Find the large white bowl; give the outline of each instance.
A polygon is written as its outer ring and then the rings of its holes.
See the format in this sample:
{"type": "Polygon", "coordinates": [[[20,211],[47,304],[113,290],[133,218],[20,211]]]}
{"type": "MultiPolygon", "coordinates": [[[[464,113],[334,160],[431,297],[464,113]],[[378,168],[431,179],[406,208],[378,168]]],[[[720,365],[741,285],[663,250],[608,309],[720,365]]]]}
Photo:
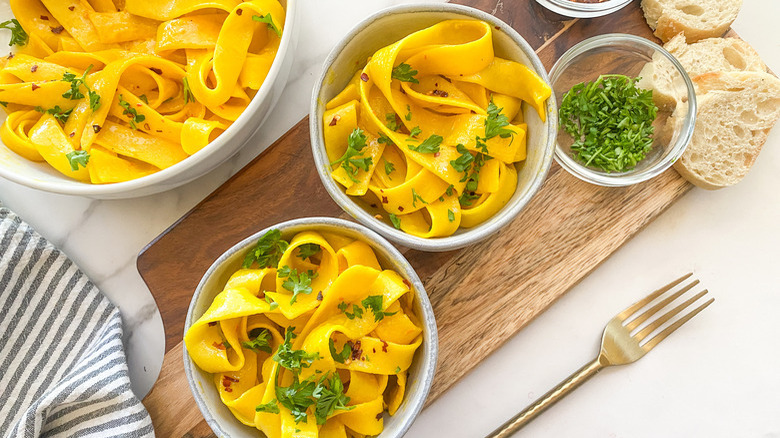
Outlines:
{"type": "Polygon", "coordinates": [[[492,15],[470,7],[451,4],[421,4],[392,7],[379,12],[360,23],[332,50],[325,62],[320,79],[316,82],[311,101],[310,118],[311,143],[317,171],[329,195],[349,214],[363,224],[391,240],[407,247],[425,251],[447,251],[464,247],[485,239],[509,223],[527,204],[544,182],[553,158],[557,128],[557,109],[555,95],[548,99],[545,108],[547,121],[543,122],[534,109],[524,103],[522,107],[528,128],[527,141],[527,158],[519,166],[517,189],[511,199],[499,212],[482,224],[469,229],[461,228],[452,236],[427,239],[413,236],[375,218],[366,203],[346,195],[344,189],[330,177],[331,167],[325,150],[322,120],[326,103],[343,89],[358,69],[364,66],[367,58],[379,49],[393,43],[414,32],[448,19],[475,19],[485,21],[494,27],[493,34],[495,52],[497,56],[519,62],[529,67],[546,82],[550,84],[546,71],[537,55],[527,42],[510,26],[492,15]]]}
{"type": "MultiPolygon", "coordinates": [[[[145,177],[130,181],[112,184],[96,185],[77,181],[66,177],[52,168],[46,163],[38,163],[27,160],[13,152],[4,145],[0,145],[0,176],[7,179],[32,188],[49,192],[103,199],[137,197],[157,193],[177,187],[201,176],[233,156],[260,127],[281,95],[289,75],[297,45],[298,23],[298,0],[279,0],[286,10],[285,28],[277,55],[264,82],[248,106],[237,120],[221,135],[214,141],[190,157],[170,167],[145,177]]],[[[0,0],[0,22],[12,18],[8,0],[0,0]]],[[[5,118],[4,113],[0,122],[5,118]]]]}
{"type": "MultiPolygon", "coordinates": [[[[223,288],[230,276],[240,268],[248,250],[255,245],[258,239],[271,229],[279,229],[286,240],[303,231],[325,231],[339,234],[365,242],[374,250],[382,267],[394,270],[411,283],[414,294],[413,308],[423,324],[423,340],[420,348],[416,351],[411,365],[404,399],[395,415],[384,417],[384,429],[378,438],[401,438],[422,409],[433,380],[438,356],[438,339],[436,323],[431,305],[421,281],[412,267],[399,251],[379,235],[356,223],[334,218],[315,217],[287,221],[260,231],[238,243],[218,258],[210,267],[195,290],[186,318],[184,332],[209,308],[214,298],[223,288]]],[[[195,400],[202,414],[216,435],[222,438],[257,438],[265,435],[255,429],[240,423],[222,402],[214,383],[212,375],[198,368],[190,357],[185,346],[183,356],[185,373],[195,400]]]]}

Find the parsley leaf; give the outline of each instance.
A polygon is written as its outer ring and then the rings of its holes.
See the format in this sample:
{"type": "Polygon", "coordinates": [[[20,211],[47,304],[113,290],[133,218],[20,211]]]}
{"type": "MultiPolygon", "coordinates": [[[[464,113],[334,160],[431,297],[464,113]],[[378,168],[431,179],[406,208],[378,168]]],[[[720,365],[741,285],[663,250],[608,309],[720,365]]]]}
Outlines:
{"type": "Polygon", "coordinates": [[[275,389],[277,399],[281,405],[290,410],[296,423],[307,420],[307,412],[308,408],[316,403],[312,396],[317,386],[316,382],[311,379],[304,380],[303,382],[297,382],[297,376],[290,387],[283,387],[277,386],[275,389]]]}
{"type": "Polygon", "coordinates": [[[385,312],[382,310],[383,304],[383,295],[372,295],[374,296],[369,296],[362,301],[363,306],[367,309],[371,309],[374,315],[375,322],[381,321],[385,316],[389,316],[393,315],[398,312],[385,312]]]}
{"type": "Polygon", "coordinates": [[[136,109],[131,107],[129,103],[125,99],[124,101],[123,95],[119,94],[119,105],[124,109],[123,114],[129,116],[129,124],[132,129],[137,130],[137,123],[143,122],[145,120],[145,116],[141,114],[138,114],[136,109]]]}
{"type": "Polygon", "coordinates": [[[392,140],[383,133],[380,133],[380,135],[377,141],[378,143],[383,144],[394,144],[392,140]]]}
{"type": "Polygon", "coordinates": [[[343,311],[347,317],[347,318],[351,320],[355,318],[362,318],[363,313],[363,309],[359,306],[354,304],[352,306],[352,313],[350,313],[346,312],[346,307],[343,311]]]}
{"type": "Polygon", "coordinates": [[[402,63],[397,66],[393,68],[391,75],[391,79],[397,79],[403,82],[406,82],[418,84],[420,82],[413,76],[417,75],[418,71],[411,68],[411,66],[405,63],[402,63]]]}
{"type": "MultiPolygon", "coordinates": [[[[457,144],[456,149],[461,155],[455,160],[450,161],[450,165],[458,172],[467,172],[474,160],[474,156],[470,152],[463,144],[457,144]]],[[[451,195],[451,193],[448,194],[451,195]]]]}
{"type": "MultiPolygon", "coordinates": [[[[269,343],[270,338],[270,334],[267,329],[259,329],[255,339],[248,341],[243,341],[241,345],[245,348],[254,350],[258,351],[262,351],[270,354],[272,351],[271,347],[269,343]]],[[[251,331],[255,333],[255,330],[251,331]]],[[[249,334],[252,336],[252,333],[249,334]]]]}
{"type": "Polygon", "coordinates": [[[422,131],[419,126],[416,126],[412,128],[410,132],[410,137],[417,137],[422,131]]]}
{"type": "Polygon", "coordinates": [[[191,102],[195,102],[195,99],[193,94],[192,93],[188,80],[186,76],[183,76],[182,79],[183,86],[182,87],[182,92],[185,104],[191,102]]]}
{"type": "Polygon", "coordinates": [[[255,409],[256,412],[263,412],[275,414],[279,414],[280,412],[276,399],[273,399],[267,403],[263,404],[257,405],[255,409]]]}
{"type": "Polygon", "coordinates": [[[285,334],[285,340],[278,348],[273,358],[281,366],[292,371],[295,374],[299,374],[302,368],[309,368],[314,361],[320,359],[319,353],[308,353],[303,350],[292,350],[292,341],[298,336],[293,332],[295,327],[288,327],[285,334]]]}
{"type": "Polygon", "coordinates": [[[455,186],[451,185],[446,189],[446,192],[447,196],[452,196],[454,192],[454,187],[455,186]]]}
{"type": "Polygon", "coordinates": [[[366,146],[367,138],[364,133],[360,128],[356,128],[348,137],[348,146],[343,156],[337,160],[331,163],[331,167],[340,164],[344,168],[349,178],[355,183],[359,182],[356,178],[358,168],[368,171],[373,162],[372,157],[352,158],[360,155],[366,146]]]}
{"type": "Polygon", "coordinates": [[[66,82],[70,82],[70,89],[63,93],[62,97],[72,100],[76,100],[84,98],[85,96],[80,90],[81,85],[84,85],[89,91],[89,87],[85,84],[86,77],[93,67],[91,64],[84,72],[82,76],[78,77],[73,73],[68,72],[63,74],[61,81],[66,82]]]}
{"type": "Polygon", "coordinates": [[[390,213],[389,216],[391,222],[396,229],[401,229],[401,223],[397,216],[394,214],[390,213]]]}
{"type": "Polygon", "coordinates": [[[0,23],[0,29],[7,29],[11,31],[11,38],[9,42],[9,46],[17,45],[18,46],[23,46],[27,44],[29,38],[28,35],[16,18],[0,23]]]}
{"type": "Polygon", "coordinates": [[[413,202],[413,207],[416,207],[416,201],[419,200],[424,204],[428,204],[427,200],[426,202],[419,194],[418,195],[414,188],[412,188],[413,202]]]}
{"type": "Polygon", "coordinates": [[[384,168],[385,166],[385,172],[388,176],[389,175],[395,170],[395,168],[394,164],[384,159],[385,163],[384,168]]]}
{"type": "Polygon", "coordinates": [[[472,201],[479,198],[480,196],[472,192],[464,191],[462,195],[459,198],[459,202],[461,206],[463,206],[467,207],[472,205],[472,201]]]}
{"type": "Polygon", "coordinates": [[[439,152],[443,137],[433,134],[417,146],[412,145],[408,145],[408,149],[421,153],[434,153],[439,152]]]}
{"type": "Polygon", "coordinates": [[[354,406],[347,406],[350,400],[350,398],[344,394],[344,387],[338,373],[333,373],[332,377],[329,379],[328,386],[323,385],[324,377],[313,391],[312,396],[316,399],[315,412],[315,418],[318,425],[325,424],[328,417],[332,415],[335,410],[349,410],[354,409],[354,406]]]}
{"type": "Polygon", "coordinates": [[[260,15],[253,15],[252,19],[257,22],[266,23],[269,29],[270,29],[280,38],[282,37],[282,33],[280,29],[274,24],[272,17],[270,13],[269,13],[264,16],[260,15]]]}
{"type": "Polygon", "coordinates": [[[454,222],[455,220],[455,216],[454,212],[450,209],[448,209],[448,218],[450,222],[454,222]]]}
{"type": "Polygon", "coordinates": [[[311,294],[312,290],[311,285],[312,280],[318,276],[318,274],[310,270],[306,272],[297,273],[297,269],[291,269],[287,266],[284,266],[278,270],[278,278],[288,278],[282,285],[284,288],[293,293],[290,303],[292,306],[297,300],[297,296],[302,293],[307,294],[311,294]]]}
{"type": "Polygon", "coordinates": [[[299,246],[298,249],[298,254],[297,256],[304,260],[322,251],[320,245],[313,243],[307,243],[299,246]]]}
{"type": "Polygon", "coordinates": [[[96,111],[101,105],[100,101],[101,97],[97,92],[90,90],[89,90],[88,94],[89,100],[89,104],[90,108],[92,111],[96,111]]]}
{"type": "Polygon", "coordinates": [[[277,307],[278,309],[278,303],[275,302],[269,295],[265,295],[265,301],[270,304],[270,310],[275,310],[277,307]]]}
{"type": "Polygon", "coordinates": [[[397,366],[395,370],[395,374],[397,374],[401,372],[401,370],[400,366],[397,366]]]}
{"type": "Polygon", "coordinates": [[[277,229],[272,229],[264,234],[258,241],[254,248],[250,250],[245,257],[242,268],[250,268],[255,261],[260,268],[275,267],[277,266],[282,255],[290,244],[286,241],[281,239],[281,232],[277,229]]]}
{"type": "Polygon", "coordinates": [[[342,301],[337,307],[341,312],[346,312],[346,310],[348,306],[346,302],[342,301]]]}
{"type": "Polygon", "coordinates": [[[52,115],[58,121],[63,124],[67,121],[73,110],[74,109],[65,110],[61,109],[58,104],[55,107],[50,109],[46,110],[39,106],[34,109],[37,111],[43,113],[47,113],[52,115]]]}
{"type": "Polygon", "coordinates": [[[485,140],[488,140],[498,136],[502,138],[508,138],[515,133],[505,127],[510,125],[507,115],[501,114],[502,108],[497,107],[491,99],[491,101],[487,109],[488,116],[485,121],[485,140]]]}
{"type": "Polygon", "coordinates": [[[389,129],[393,131],[397,131],[398,127],[398,122],[395,113],[387,113],[386,116],[386,125],[389,129]]]}
{"type": "Polygon", "coordinates": [[[86,151],[82,150],[72,151],[67,153],[66,156],[73,171],[78,171],[79,165],[86,168],[90,158],[90,154],[86,151]]]}
{"type": "Polygon", "coordinates": [[[411,121],[412,115],[411,109],[410,105],[407,105],[407,115],[406,113],[405,118],[407,121],[411,121]]]}
{"type": "Polygon", "coordinates": [[[343,348],[341,353],[337,352],[333,339],[331,338],[329,341],[329,349],[332,357],[336,362],[341,363],[345,363],[345,361],[351,357],[352,351],[351,345],[349,342],[345,344],[343,348]]]}

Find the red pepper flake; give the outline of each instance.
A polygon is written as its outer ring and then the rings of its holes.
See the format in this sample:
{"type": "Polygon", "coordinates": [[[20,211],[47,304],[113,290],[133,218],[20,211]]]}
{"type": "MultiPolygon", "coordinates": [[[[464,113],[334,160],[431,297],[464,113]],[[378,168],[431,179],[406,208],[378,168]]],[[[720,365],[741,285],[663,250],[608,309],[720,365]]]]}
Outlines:
{"type": "Polygon", "coordinates": [[[440,152],[435,152],[434,155],[435,158],[438,158],[440,156],[440,152]]]}
{"type": "Polygon", "coordinates": [[[147,131],[150,131],[151,129],[151,125],[150,127],[149,123],[145,123],[144,125],[144,129],[147,131]]]}
{"type": "Polygon", "coordinates": [[[373,208],[378,208],[378,206],[374,203],[373,203],[369,205],[373,208]]]}
{"type": "Polygon", "coordinates": [[[448,97],[448,93],[445,91],[436,89],[432,91],[432,95],[437,96],[443,97],[444,98],[448,97]]]}
{"type": "Polygon", "coordinates": [[[369,77],[365,72],[363,73],[362,73],[360,77],[362,81],[367,82],[369,81],[369,77]]]}
{"type": "Polygon", "coordinates": [[[13,59],[15,55],[13,53],[9,53],[8,57],[6,58],[9,60],[13,59]]]}
{"type": "Polygon", "coordinates": [[[60,26],[51,28],[51,32],[55,34],[60,34],[64,31],[64,27],[61,25],[60,26]]]}
{"type": "Polygon", "coordinates": [[[401,88],[400,90],[402,94],[406,95],[407,94],[404,88],[401,88]]]}
{"type": "Polygon", "coordinates": [[[100,127],[102,126],[95,124],[97,125],[93,125],[93,129],[95,133],[96,134],[100,132],[102,128],[100,127]]]}
{"type": "Polygon", "coordinates": [[[241,10],[240,8],[236,10],[236,14],[239,16],[241,16],[243,12],[242,9],[241,10]]]}
{"type": "Polygon", "coordinates": [[[34,73],[38,70],[38,65],[33,65],[31,68],[31,72],[34,73]]]}
{"type": "Polygon", "coordinates": [[[152,67],[150,67],[150,70],[155,73],[159,75],[163,74],[162,73],[162,70],[158,68],[152,67]]]}
{"type": "Polygon", "coordinates": [[[385,203],[389,203],[389,201],[387,197],[386,196],[382,196],[382,203],[387,204],[385,203]]]}
{"type": "Polygon", "coordinates": [[[401,206],[398,207],[399,212],[403,212],[404,210],[405,209],[401,206]]]}
{"type": "Polygon", "coordinates": [[[209,322],[208,325],[211,326],[216,326],[217,324],[217,322],[213,321],[215,322],[209,322]]]}
{"type": "Polygon", "coordinates": [[[162,133],[163,131],[164,130],[159,130],[159,129],[155,131],[158,133],[162,133]]]}
{"type": "Polygon", "coordinates": [[[372,352],[375,353],[376,353],[376,349],[374,348],[372,348],[372,352]]]}
{"type": "Polygon", "coordinates": [[[225,347],[223,343],[221,343],[213,342],[212,345],[214,347],[221,350],[225,350],[225,347]]]}
{"type": "Polygon", "coordinates": [[[383,413],[381,412],[376,415],[376,419],[378,420],[382,419],[383,415],[383,413]]]}
{"type": "Polygon", "coordinates": [[[500,30],[500,27],[499,26],[495,26],[496,31],[497,30],[500,30]]]}
{"type": "Polygon", "coordinates": [[[318,301],[322,301],[323,299],[323,295],[322,291],[319,291],[317,295],[317,299],[318,301]]]}
{"type": "Polygon", "coordinates": [[[403,282],[406,286],[407,284],[407,287],[411,288],[412,286],[410,282],[406,279],[403,279],[403,282]]]}
{"type": "Polygon", "coordinates": [[[32,91],[34,91],[41,87],[35,83],[33,83],[31,87],[32,91]]]}
{"type": "Polygon", "coordinates": [[[48,21],[49,19],[49,17],[45,15],[41,15],[40,18],[41,20],[48,21]]]}
{"type": "Polygon", "coordinates": [[[340,116],[337,115],[333,117],[329,124],[329,126],[335,126],[338,122],[340,120],[340,116]]]}
{"type": "Polygon", "coordinates": [[[386,353],[387,353],[387,351],[388,343],[386,341],[382,340],[381,340],[383,345],[382,347],[382,351],[386,353]]]}
{"type": "Polygon", "coordinates": [[[238,378],[234,378],[229,376],[223,376],[223,379],[225,379],[229,381],[234,383],[238,383],[240,380],[238,378]]]}
{"type": "Polygon", "coordinates": [[[434,85],[437,89],[439,86],[437,81],[434,85]]]}
{"type": "Polygon", "coordinates": [[[68,10],[73,11],[75,10],[75,6],[70,6],[69,5],[68,10]]]}
{"type": "Polygon", "coordinates": [[[353,346],[352,345],[352,350],[351,359],[353,360],[357,360],[361,358],[363,352],[361,348],[361,341],[359,340],[355,342],[353,346]]]}

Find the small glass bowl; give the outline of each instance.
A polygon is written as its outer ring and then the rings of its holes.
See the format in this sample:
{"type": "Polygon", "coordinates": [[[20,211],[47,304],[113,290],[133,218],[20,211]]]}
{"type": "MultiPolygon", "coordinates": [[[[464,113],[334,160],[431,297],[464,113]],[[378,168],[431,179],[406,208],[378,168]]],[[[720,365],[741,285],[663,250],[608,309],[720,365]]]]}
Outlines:
{"type": "Polygon", "coordinates": [[[594,18],[610,14],[617,11],[629,4],[632,0],[603,0],[599,2],[590,3],[573,0],[535,0],[541,5],[549,10],[561,15],[576,18],[594,18]]]}
{"type": "Polygon", "coordinates": [[[571,174],[584,181],[607,187],[623,187],[648,180],[667,170],[684,152],[693,134],[696,112],[696,99],[693,84],[681,64],[668,52],[660,46],[644,38],[626,34],[606,34],[584,40],[565,52],[553,67],[550,74],[554,95],[558,100],[558,109],[564,96],[575,84],[594,81],[601,75],[616,74],[637,77],[649,61],[666,66],[670,63],[673,68],[664,68],[663,71],[673,71],[673,76],[669,78],[672,85],[664,94],[666,99],[659,93],[654,93],[654,100],[659,109],[656,119],[653,123],[654,129],[652,150],[634,168],[625,172],[607,172],[580,162],[573,157],[570,146],[573,142],[572,137],[559,127],[555,156],[557,163],[571,174]],[[675,119],[669,118],[675,112],[675,119]]]}

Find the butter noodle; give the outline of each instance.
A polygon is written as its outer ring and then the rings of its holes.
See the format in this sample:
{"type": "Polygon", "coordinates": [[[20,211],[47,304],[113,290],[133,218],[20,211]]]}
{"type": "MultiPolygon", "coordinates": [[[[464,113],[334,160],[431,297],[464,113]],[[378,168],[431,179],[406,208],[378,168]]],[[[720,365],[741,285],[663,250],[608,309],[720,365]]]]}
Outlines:
{"type": "Polygon", "coordinates": [[[422,342],[422,327],[413,309],[414,292],[408,282],[393,270],[382,270],[374,252],[366,243],[335,234],[306,231],[296,234],[279,259],[278,266],[259,268],[256,264],[234,273],[208,309],[187,331],[184,340],[188,353],[197,366],[212,374],[222,401],[242,424],[255,427],[271,438],[312,437],[337,437],[377,435],[383,431],[383,411],[395,415],[404,397],[409,369],[415,352],[422,342]],[[302,382],[338,375],[346,388],[348,410],[336,410],[329,414],[323,425],[317,423],[311,406],[304,417],[297,422],[289,410],[278,401],[278,391],[295,381],[302,382]],[[297,335],[291,342],[291,350],[301,350],[319,356],[297,373],[281,366],[273,357],[283,343],[288,327],[297,335]],[[284,267],[311,274],[311,291],[300,294],[292,304],[292,293],[282,285],[288,279],[277,274],[284,267]],[[250,341],[250,332],[259,329],[266,330],[270,352],[247,348],[243,343],[250,341]],[[381,312],[387,312],[379,320],[364,300],[381,297],[381,312]],[[348,342],[352,347],[352,354],[338,362],[331,354],[331,342],[337,352],[342,352],[348,342]],[[269,403],[278,407],[279,413],[256,411],[255,407],[269,403]],[[320,246],[314,255],[301,259],[303,248],[320,246]],[[363,313],[354,311],[357,305],[363,313]]]}
{"type": "Polygon", "coordinates": [[[517,181],[516,163],[525,160],[527,127],[523,120],[521,102],[527,102],[545,120],[544,103],[552,92],[541,78],[523,64],[495,57],[493,49],[492,27],[485,22],[469,20],[448,20],[411,34],[397,42],[377,51],[342,91],[327,104],[323,120],[325,144],[330,162],[337,162],[348,148],[347,137],[356,129],[361,129],[367,138],[366,146],[357,158],[372,158],[367,170],[358,167],[351,172],[339,163],[333,166],[332,178],[345,187],[347,195],[363,198],[371,206],[381,206],[398,228],[412,235],[427,238],[450,236],[461,227],[473,227],[489,219],[505,205],[514,193],[517,181]],[[506,119],[511,136],[495,136],[486,140],[487,154],[478,144],[477,137],[484,137],[491,101],[506,119]],[[473,155],[481,152],[488,157],[476,176],[456,170],[450,163],[463,155],[456,149],[459,144],[473,155]],[[438,151],[434,153],[412,150],[434,134],[442,138],[438,151]],[[395,68],[405,68],[416,73],[413,81],[402,81],[392,76],[395,68]],[[462,203],[458,199],[467,190],[471,198],[462,203]],[[476,187],[466,187],[470,177],[476,187]]]}
{"type": "Polygon", "coordinates": [[[27,159],[46,162],[64,175],[84,182],[111,183],[132,180],[174,165],[205,147],[238,118],[262,84],[277,53],[284,26],[285,10],[277,0],[219,0],[206,2],[197,0],[80,0],[10,0],[14,15],[30,38],[16,55],[3,58],[0,64],[0,100],[9,116],[0,129],[0,138],[7,147],[27,159]],[[68,94],[72,83],[63,80],[63,75],[72,74],[79,78],[88,70],[85,81],[78,89],[85,97],[72,100],[68,94]],[[72,165],[66,156],[78,151],[89,154],[87,164],[72,165]],[[54,118],[55,107],[61,112],[72,111],[65,121],[54,118]],[[90,106],[89,90],[98,95],[100,104],[90,106]],[[257,20],[268,16],[272,25],[257,20]]]}

